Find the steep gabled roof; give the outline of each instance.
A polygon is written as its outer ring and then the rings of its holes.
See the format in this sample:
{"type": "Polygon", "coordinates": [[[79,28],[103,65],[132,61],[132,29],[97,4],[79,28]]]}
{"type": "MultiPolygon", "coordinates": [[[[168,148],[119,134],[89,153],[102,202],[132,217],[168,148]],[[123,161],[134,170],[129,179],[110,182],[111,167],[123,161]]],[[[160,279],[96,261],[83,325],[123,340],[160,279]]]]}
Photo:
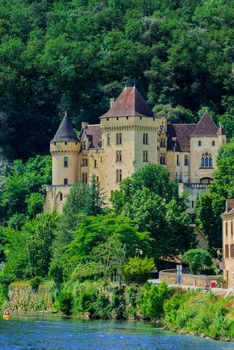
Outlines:
{"type": "Polygon", "coordinates": [[[71,122],[66,112],[65,115],[54,137],[52,141],[50,142],[61,141],[72,141],[77,142],[78,140],[78,139],[75,133],[71,122]]]}
{"type": "Polygon", "coordinates": [[[193,132],[196,127],[196,124],[168,124],[167,129],[167,135],[168,139],[167,146],[168,150],[178,151],[183,152],[189,152],[190,150],[190,139],[193,132]]]}
{"type": "Polygon", "coordinates": [[[211,116],[210,116],[208,112],[205,112],[201,119],[199,121],[196,127],[193,132],[192,136],[216,136],[218,129],[218,128],[215,123],[211,116]]]}
{"type": "Polygon", "coordinates": [[[155,115],[154,114],[150,108],[146,103],[144,99],[139,92],[135,86],[133,87],[125,87],[121,93],[118,97],[113,103],[111,107],[108,111],[108,112],[101,116],[101,118],[111,117],[132,116],[141,116],[152,117],[155,115]]]}

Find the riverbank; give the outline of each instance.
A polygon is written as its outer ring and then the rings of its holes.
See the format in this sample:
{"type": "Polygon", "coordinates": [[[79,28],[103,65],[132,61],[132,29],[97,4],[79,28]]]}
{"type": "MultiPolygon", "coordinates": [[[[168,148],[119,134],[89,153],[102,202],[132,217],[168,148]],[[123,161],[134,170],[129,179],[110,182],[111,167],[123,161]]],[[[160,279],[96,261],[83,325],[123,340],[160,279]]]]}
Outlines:
{"type": "Polygon", "coordinates": [[[119,286],[115,284],[100,282],[93,282],[75,283],[66,285],[63,290],[58,293],[52,281],[40,284],[36,289],[27,282],[15,282],[10,285],[9,290],[9,306],[12,310],[19,311],[40,311],[61,312],[67,315],[71,315],[83,319],[106,319],[129,320],[141,320],[160,321],[168,328],[175,331],[208,337],[215,339],[234,340],[234,297],[228,297],[218,296],[206,291],[187,291],[170,288],[165,284],[154,286],[147,284],[143,286],[135,285],[126,286],[126,285],[119,286]]]}

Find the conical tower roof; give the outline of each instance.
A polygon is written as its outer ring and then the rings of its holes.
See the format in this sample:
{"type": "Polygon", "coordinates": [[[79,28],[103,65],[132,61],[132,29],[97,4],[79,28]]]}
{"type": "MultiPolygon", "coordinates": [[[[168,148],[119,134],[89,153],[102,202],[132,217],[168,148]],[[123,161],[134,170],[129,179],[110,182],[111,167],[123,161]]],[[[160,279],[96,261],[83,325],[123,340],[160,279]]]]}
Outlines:
{"type": "Polygon", "coordinates": [[[63,142],[70,141],[77,142],[78,140],[78,139],[75,133],[71,122],[69,117],[68,116],[66,112],[65,115],[54,137],[52,141],[50,142],[65,141],[63,142]]]}
{"type": "Polygon", "coordinates": [[[215,123],[213,119],[208,112],[205,112],[201,119],[199,121],[194,130],[192,134],[192,136],[216,136],[216,134],[218,130],[218,128],[215,123]]]}
{"type": "Polygon", "coordinates": [[[153,117],[154,115],[153,111],[152,111],[143,98],[135,86],[133,87],[125,87],[121,93],[112,105],[108,112],[101,116],[101,118],[112,117],[136,116],[140,116],[153,117]]]}

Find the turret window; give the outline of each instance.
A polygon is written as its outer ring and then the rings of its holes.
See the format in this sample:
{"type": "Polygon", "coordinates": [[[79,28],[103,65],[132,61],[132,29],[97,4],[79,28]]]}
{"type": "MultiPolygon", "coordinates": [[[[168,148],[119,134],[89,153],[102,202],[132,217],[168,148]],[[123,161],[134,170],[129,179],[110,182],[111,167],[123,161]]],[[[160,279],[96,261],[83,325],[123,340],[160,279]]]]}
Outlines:
{"type": "Polygon", "coordinates": [[[198,144],[198,146],[201,146],[201,141],[199,139],[198,144]]]}
{"type": "Polygon", "coordinates": [[[61,202],[63,199],[63,194],[61,192],[59,196],[60,200],[61,202]]]}
{"type": "Polygon", "coordinates": [[[68,157],[64,157],[64,168],[67,168],[68,166],[68,157]]]}
{"type": "Polygon", "coordinates": [[[110,134],[107,134],[107,145],[110,145],[110,134]]]}
{"type": "Polygon", "coordinates": [[[121,145],[122,143],[122,133],[116,133],[116,144],[121,145]]]}
{"type": "Polygon", "coordinates": [[[215,141],[213,139],[212,144],[212,146],[215,146],[215,141]]]}
{"type": "Polygon", "coordinates": [[[66,178],[64,178],[64,185],[68,185],[68,179],[66,178]]]}
{"type": "Polygon", "coordinates": [[[143,133],[143,143],[144,145],[148,145],[148,133],[143,133]]]}
{"type": "Polygon", "coordinates": [[[211,168],[212,166],[212,159],[211,154],[206,152],[206,153],[203,154],[201,160],[201,167],[204,168],[211,168]]]}
{"type": "Polygon", "coordinates": [[[98,160],[94,159],[94,168],[97,168],[97,161],[98,160]]]}
{"type": "Polygon", "coordinates": [[[122,169],[117,169],[116,172],[116,182],[118,183],[122,181],[122,169]]]}

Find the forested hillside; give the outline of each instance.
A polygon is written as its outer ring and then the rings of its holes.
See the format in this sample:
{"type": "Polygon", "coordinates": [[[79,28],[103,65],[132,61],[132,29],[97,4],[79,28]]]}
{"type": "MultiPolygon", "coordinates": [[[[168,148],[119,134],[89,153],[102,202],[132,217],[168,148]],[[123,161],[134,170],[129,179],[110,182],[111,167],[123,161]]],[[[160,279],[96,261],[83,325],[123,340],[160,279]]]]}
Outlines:
{"type": "Polygon", "coordinates": [[[0,8],[0,145],[9,159],[18,158],[26,158],[35,154],[48,152],[49,143],[59,123],[62,112],[67,108],[78,130],[82,120],[96,122],[101,114],[108,108],[109,98],[117,96],[125,85],[135,84],[155,111],[161,114],[166,111],[172,120],[190,122],[199,118],[199,111],[208,107],[218,122],[224,124],[230,137],[233,133],[234,127],[233,69],[234,5],[233,0],[65,0],[1,0],[0,8]]]}

